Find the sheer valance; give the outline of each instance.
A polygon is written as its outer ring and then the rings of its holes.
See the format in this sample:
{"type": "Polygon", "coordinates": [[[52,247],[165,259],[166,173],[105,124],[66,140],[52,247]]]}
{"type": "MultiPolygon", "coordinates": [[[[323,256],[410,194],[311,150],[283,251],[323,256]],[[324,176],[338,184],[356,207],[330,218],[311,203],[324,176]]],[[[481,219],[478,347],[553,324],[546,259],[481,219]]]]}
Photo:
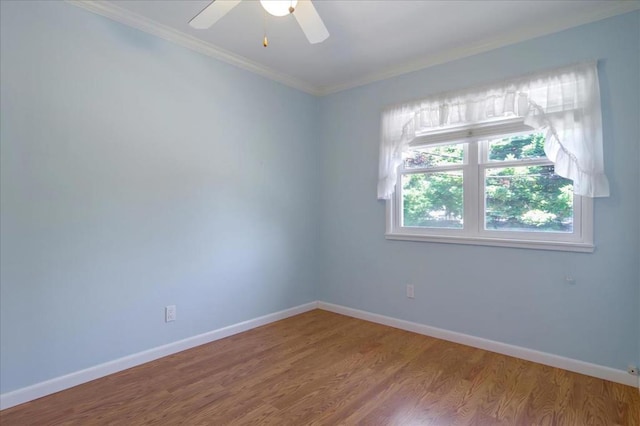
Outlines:
{"type": "Polygon", "coordinates": [[[545,153],[554,164],[557,175],[573,180],[575,194],[591,197],[601,197],[610,195],[608,181],[604,173],[601,105],[596,62],[575,65],[523,77],[484,87],[435,95],[426,99],[388,108],[382,113],[378,193],[378,199],[388,199],[392,196],[397,178],[397,169],[403,161],[403,152],[416,137],[472,125],[521,117],[525,125],[546,132],[545,153]]]}

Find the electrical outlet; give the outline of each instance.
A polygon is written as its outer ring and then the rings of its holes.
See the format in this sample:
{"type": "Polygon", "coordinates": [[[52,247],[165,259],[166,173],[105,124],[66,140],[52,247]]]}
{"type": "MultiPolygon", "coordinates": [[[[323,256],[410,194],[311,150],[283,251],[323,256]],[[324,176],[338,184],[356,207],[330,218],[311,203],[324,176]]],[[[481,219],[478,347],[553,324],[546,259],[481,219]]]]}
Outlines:
{"type": "Polygon", "coordinates": [[[407,298],[409,298],[413,299],[414,297],[414,285],[408,284],[406,287],[406,294],[407,298]]]}
{"type": "Polygon", "coordinates": [[[639,371],[637,366],[630,364],[628,367],[627,372],[630,374],[638,376],[639,375],[639,371]]]}
{"type": "Polygon", "coordinates": [[[176,306],[174,305],[170,305],[165,307],[165,322],[169,322],[174,321],[177,319],[176,306]]]}

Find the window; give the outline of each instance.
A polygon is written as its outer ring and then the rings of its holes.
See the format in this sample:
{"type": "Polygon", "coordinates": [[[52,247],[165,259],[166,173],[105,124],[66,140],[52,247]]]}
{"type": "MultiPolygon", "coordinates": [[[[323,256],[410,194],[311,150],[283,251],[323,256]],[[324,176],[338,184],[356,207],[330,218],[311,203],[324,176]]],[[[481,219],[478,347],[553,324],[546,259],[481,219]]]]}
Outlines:
{"type": "Polygon", "coordinates": [[[382,111],[381,122],[377,198],[386,201],[387,211],[386,237],[396,239],[589,252],[593,251],[593,197],[609,197],[609,184],[604,169],[601,105],[597,61],[565,66],[483,86],[431,95],[427,98],[389,106],[382,111]]]}
{"type": "Polygon", "coordinates": [[[554,164],[544,155],[545,134],[534,131],[519,120],[508,120],[489,125],[416,137],[403,152],[402,161],[398,169],[395,195],[388,200],[387,219],[387,239],[397,239],[575,251],[593,251],[592,230],[592,203],[590,198],[574,195],[573,182],[554,173],[554,164]]]}

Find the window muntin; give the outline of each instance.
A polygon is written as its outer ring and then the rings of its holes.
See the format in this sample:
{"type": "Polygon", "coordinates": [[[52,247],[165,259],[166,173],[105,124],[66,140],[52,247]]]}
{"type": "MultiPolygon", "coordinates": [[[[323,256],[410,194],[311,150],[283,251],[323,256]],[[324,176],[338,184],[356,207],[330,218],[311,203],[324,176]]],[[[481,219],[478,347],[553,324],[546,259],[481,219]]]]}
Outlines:
{"type": "Polygon", "coordinates": [[[592,251],[592,233],[591,200],[585,197],[574,196],[572,182],[553,173],[553,165],[544,155],[544,135],[527,131],[493,136],[487,140],[468,139],[464,142],[444,143],[440,134],[437,145],[415,143],[406,151],[403,164],[399,167],[395,198],[390,203],[387,237],[392,238],[465,243],[582,251],[592,251]]]}

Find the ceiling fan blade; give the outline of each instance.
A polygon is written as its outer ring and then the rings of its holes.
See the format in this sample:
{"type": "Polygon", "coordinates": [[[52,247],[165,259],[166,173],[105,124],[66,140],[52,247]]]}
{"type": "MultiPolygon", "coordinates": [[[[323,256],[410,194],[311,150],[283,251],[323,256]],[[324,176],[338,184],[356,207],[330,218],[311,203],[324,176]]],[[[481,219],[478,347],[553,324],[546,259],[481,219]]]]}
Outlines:
{"type": "Polygon", "coordinates": [[[215,0],[205,8],[190,21],[189,22],[190,26],[197,29],[207,29],[224,16],[231,10],[240,3],[241,0],[215,0]]]}
{"type": "Polygon", "coordinates": [[[310,0],[299,0],[293,14],[311,44],[319,43],[325,40],[329,37],[329,33],[313,4],[310,0]]]}

